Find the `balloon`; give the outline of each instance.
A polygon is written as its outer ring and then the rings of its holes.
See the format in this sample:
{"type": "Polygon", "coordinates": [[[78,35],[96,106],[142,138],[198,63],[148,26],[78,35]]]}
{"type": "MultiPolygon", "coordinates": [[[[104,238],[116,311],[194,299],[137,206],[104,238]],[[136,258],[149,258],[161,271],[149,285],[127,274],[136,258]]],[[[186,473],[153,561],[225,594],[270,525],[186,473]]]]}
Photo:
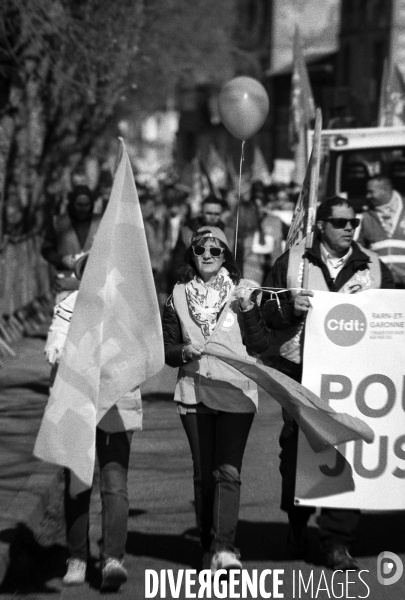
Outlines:
{"type": "Polygon", "coordinates": [[[223,123],[230,133],[234,135],[237,139],[245,140],[253,136],[261,128],[265,121],[269,110],[269,100],[266,90],[260,82],[253,78],[241,76],[233,79],[224,85],[219,96],[219,111],[223,123]]]}

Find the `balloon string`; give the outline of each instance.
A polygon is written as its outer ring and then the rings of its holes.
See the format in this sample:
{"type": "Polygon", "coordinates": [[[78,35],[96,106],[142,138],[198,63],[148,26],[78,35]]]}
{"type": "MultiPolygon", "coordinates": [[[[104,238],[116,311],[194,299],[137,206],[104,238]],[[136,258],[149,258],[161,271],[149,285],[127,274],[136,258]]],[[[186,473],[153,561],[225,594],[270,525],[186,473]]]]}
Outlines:
{"type": "Polygon", "coordinates": [[[240,205],[241,189],[242,167],[243,162],[244,158],[244,148],[245,140],[243,140],[242,143],[241,149],[240,166],[239,173],[238,194],[237,211],[236,218],[235,241],[235,249],[234,251],[235,259],[236,261],[237,249],[238,238],[239,220],[239,211],[240,205]]]}

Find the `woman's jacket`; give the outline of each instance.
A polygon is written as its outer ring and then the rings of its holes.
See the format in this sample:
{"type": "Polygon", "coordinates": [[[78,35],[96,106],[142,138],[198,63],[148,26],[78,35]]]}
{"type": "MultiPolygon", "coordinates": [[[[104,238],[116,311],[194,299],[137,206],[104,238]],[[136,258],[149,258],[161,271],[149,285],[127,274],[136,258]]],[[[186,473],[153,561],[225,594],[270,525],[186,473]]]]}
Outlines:
{"type": "MultiPolygon", "coordinates": [[[[230,412],[255,412],[257,408],[257,386],[237,370],[209,353],[236,355],[250,361],[256,360],[252,352],[247,351],[244,339],[245,324],[250,317],[239,310],[239,301],[232,295],[220,313],[215,329],[206,341],[199,326],[193,321],[188,308],[185,291],[185,284],[176,284],[173,294],[166,303],[163,316],[163,330],[166,364],[173,367],[180,367],[174,400],[185,405],[194,405],[201,402],[210,408],[230,412]],[[199,360],[183,362],[182,351],[189,342],[205,348],[203,354],[199,360]]],[[[255,326],[249,327],[249,336],[255,338],[255,326]]]]}

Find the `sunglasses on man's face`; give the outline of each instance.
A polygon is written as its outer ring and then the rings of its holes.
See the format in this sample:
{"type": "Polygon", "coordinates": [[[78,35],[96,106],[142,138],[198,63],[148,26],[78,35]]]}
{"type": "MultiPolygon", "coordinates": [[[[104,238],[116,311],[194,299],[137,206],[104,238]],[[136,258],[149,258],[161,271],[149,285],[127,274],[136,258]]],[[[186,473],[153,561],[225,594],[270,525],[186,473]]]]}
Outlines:
{"type": "Polygon", "coordinates": [[[207,247],[200,245],[195,245],[197,246],[193,246],[193,252],[195,256],[200,257],[204,256],[205,252],[208,250],[212,258],[218,258],[223,254],[224,250],[223,248],[215,247],[207,247]]]}
{"type": "Polygon", "coordinates": [[[345,229],[348,223],[350,223],[351,227],[354,229],[358,227],[360,223],[360,219],[358,218],[353,218],[349,219],[343,218],[327,218],[329,219],[324,219],[324,221],[330,222],[332,226],[336,229],[345,229]]]}

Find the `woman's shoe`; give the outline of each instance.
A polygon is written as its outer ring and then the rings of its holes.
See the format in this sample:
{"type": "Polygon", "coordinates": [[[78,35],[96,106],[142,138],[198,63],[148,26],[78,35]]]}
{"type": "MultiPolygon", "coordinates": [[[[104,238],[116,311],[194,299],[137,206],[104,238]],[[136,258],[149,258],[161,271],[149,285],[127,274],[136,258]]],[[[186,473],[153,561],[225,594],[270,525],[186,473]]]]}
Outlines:
{"type": "Polygon", "coordinates": [[[84,560],[77,558],[69,558],[67,561],[68,568],[66,573],[62,580],[64,586],[69,586],[81,585],[85,583],[87,564],[84,560]]]}
{"type": "Polygon", "coordinates": [[[221,569],[229,570],[233,569],[242,570],[242,564],[240,560],[240,554],[232,551],[226,550],[222,550],[215,553],[212,558],[211,563],[211,569],[213,573],[221,569]]]}

